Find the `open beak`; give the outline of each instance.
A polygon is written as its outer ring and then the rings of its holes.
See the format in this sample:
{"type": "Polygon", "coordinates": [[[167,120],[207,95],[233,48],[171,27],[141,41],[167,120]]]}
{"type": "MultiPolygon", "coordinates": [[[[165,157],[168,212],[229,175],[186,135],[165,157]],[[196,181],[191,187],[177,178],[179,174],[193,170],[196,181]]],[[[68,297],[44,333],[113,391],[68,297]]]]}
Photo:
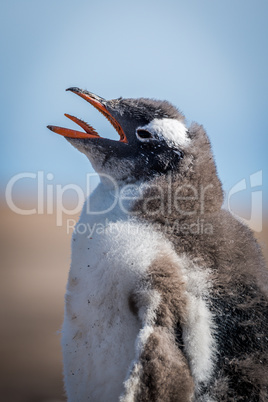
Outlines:
{"type": "MultiPolygon", "coordinates": [[[[118,133],[120,137],[120,142],[128,143],[125,133],[120,125],[107,109],[105,105],[106,101],[102,98],[96,95],[85,90],[80,89],[75,87],[71,87],[66,90],[77,94],[88,102],[92,105],[106,117],[118,133]]],[[[68,114],[64,115],[73,121],[81,127],[85,132],[79,131],[74,130],[51,125],[47,126],[51,131],[69,138],[80,139],[101,138],[94,128],[88,124],[81,120],[75,117],[68,114]]]]}

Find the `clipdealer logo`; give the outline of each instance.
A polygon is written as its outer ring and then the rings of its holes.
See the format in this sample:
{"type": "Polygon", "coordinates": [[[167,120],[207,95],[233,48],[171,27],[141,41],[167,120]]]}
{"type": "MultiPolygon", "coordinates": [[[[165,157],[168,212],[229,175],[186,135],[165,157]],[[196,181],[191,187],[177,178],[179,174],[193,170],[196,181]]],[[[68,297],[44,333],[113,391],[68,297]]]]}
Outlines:
{"type": "Polygon", "coordinates": [[[227,209],[231,212],[233,216],[240,220],[250,227],[253,230],[257,232],[262,232],[262,218],[263,200],[263,196],[261,187],[263,183],[262,170],[260,170],[250,175],[249,180],[250,188],[248,188],[246,179],[244,178],[233,186],[230,190],[227,195],[227,209]],[[231,205],[231,199],[234,195],[239,193],[250,189],[251,199],[251,204],[250,215],[249,219],[244,218],[233,212],[231,205]]]}
{"type": "MultiPolygon", "coordinates": [[[[47,214],[56,214],[56,226],[62,226],[64,216],[74,215],[80,212],[86,200],[86,210],[89,215],[103,215],[108,213],[118,206],[124,214],[128,211],[127,204],[141,195],[145,187],[146,189],[146,184],[136,185],[127,185],[122,187],[110,176],[105,174],[89,173],[86,176],[86,191],[76,184],[70,183],[66,185],[62,185],[53,183],[54,176],[51,172],[46,174],[41,170],[36,173],[30,172],[22,172],[12,177],[7,184],[5,194],[6,201],[8,206],[14,213],[22,215],[47,214]],[[113,200],[110,204],[103,207],[91,205],[91,201],[88,195],[91,194],[100,179],[107,184],[113,194],[113,200]],[[25,180],[30,180],[37,196],[37,200],[35,208],[23,208],[19,206],[19,197],[15,195],[17,185],[24,186],[25,180]],[[74,207],[66,206],[67,192],[72,192],[77,201],[74,207]]],[[[226,195],[227,209],[237,218],[252,228],[256,232],[262,232],[262,171],[260,170],[250,175],[249,179],[250,189],[245,178],[244,178],[234,185],[226,195]],[[249,219],[245,219],[232,211],[231,203],[232,197],[236,194],[249,189],[251,198],[251,207],[249,219]]],[[[200,198],[200,215],[204,213],[205,191],[214,191],[209,186],[198,189],[188,186],[193,198],[200,198]]],[[[177,197],[174,201],[177,206],[178,214],[195,214],[197,211],[182,211],[179,206],[178,188],[175,192],[177,197]]],[[[74,219],[69,226],[74,228],[74,219]]],[[[159,193],[161,198],[161,190],[159,193]]]]}

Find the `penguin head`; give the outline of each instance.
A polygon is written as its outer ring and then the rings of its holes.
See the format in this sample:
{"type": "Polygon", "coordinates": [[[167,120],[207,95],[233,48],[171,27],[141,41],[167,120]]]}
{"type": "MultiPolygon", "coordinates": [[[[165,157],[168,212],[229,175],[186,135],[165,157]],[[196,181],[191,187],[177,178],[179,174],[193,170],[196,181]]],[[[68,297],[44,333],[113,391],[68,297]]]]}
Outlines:
{"type": "Polygon", "coordinates": [[[122,98],[110,100],[106,100],[90,92],[76,88],[69,88],[68,90],[82,97],[100,111],[109,121],[121,138],[118,141],[107,139],[98,134],[90,125],[75,117],[66,114],[66,116],[83,128],[85,132],[72,130],[54,126],[47,126],[50,130],[64,136],[76,148],[87,156],[95,170],[100,174],[106,174],[111,176],[115,179],[129,182],[148,179],[155,175],[159,175],[179,169],[180,162],[183,157],[185,149],[191,141],[184,121],[184,117],[176,108],[166,101],[160,101],[142,98],[136,99],[126,99],[122,98]]]}

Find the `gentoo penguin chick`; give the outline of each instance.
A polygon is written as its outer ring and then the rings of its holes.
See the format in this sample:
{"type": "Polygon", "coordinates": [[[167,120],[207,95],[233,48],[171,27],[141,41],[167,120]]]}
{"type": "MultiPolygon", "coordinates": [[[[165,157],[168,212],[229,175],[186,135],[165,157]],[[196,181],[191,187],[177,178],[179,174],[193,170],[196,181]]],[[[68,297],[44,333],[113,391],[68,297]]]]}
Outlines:
{"type": "Polygon", "coordinates": [[[267,290],[267,270],[259,247],[250,230],[222,208],[223,196],[208,138],[202,126],[193,123],[187,130],[183,116],[171,103],[141,98],[107,100],[77,88],[69,88],[97,108],[110,122],[120,136],[119,141],[102,138],[90,125],[72,116],[66,115],[83,128],[84,132],[53,126],[47,126],[53,131],[66,137],[69,142],[88,157],[93,167],[100,176],[100,183],[86,201],[72,238],[72,259],[67,288],[62,338],[65,385],[68,401],[120,402],[149,401],[168,402],[209,401],[268,401],[267,339],[268,333],[267,290]]]}

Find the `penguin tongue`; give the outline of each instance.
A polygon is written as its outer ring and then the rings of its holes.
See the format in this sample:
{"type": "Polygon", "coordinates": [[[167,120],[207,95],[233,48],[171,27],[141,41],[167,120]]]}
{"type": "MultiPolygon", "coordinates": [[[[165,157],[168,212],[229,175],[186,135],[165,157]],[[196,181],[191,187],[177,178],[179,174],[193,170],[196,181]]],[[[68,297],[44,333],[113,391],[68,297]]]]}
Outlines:
{"type": "MultiPolygon", "coordinates": [[[[84,99],[92,105],[105,116],[112,125],[116,130],[120,137],[120,142],[128,143],[128,142],[125,134],[121,126],[116,120],[109,112],[105,106],[105,100],[102,98],[94,94],[87,91],[84,91],[76,87],[72,87],[67,89],[67,90],[75,93],[84,99]]],[[[58,134],[71,138],[82,139],[97,138],[101,138],[92,126],[77,118],[68,114],[64,115],[73,121],[86,131],[83,132],[51,125],[47,126],[50,130],[58,134]]]]}

